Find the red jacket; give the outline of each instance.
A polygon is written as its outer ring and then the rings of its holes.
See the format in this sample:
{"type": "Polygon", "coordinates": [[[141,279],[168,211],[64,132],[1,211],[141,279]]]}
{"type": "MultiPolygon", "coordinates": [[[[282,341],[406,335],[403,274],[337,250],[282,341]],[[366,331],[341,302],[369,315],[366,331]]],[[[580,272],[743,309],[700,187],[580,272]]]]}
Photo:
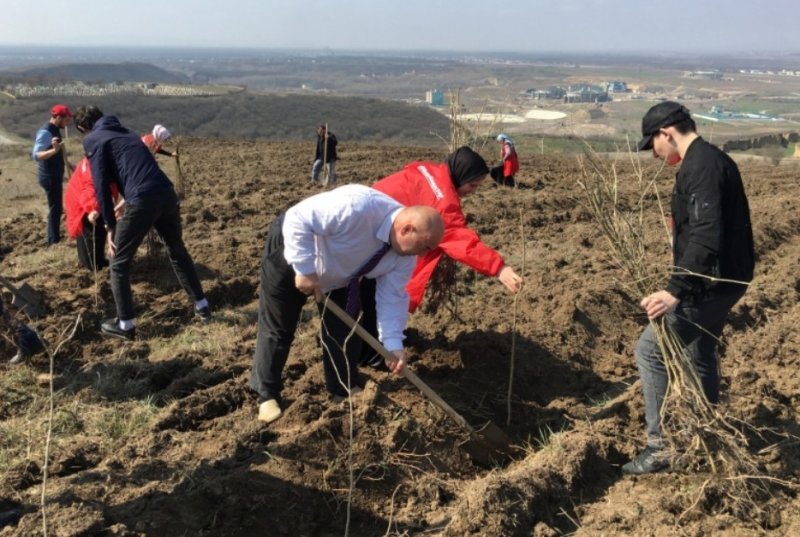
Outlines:
{"type": "Polygon", "coordinates": [[[504,141],[501,148],[501,157],[503,160],[503,173],[504,177],[509,177],[514,175],[519,169],[519,161],[514,146],[504,141]]]}
{"type": "Polygon", "coordinates": [[[155,137],[152,133],[148,133],[141,137],[142,142],[147,146],[151,153],[155,155],[163,146],[157,141],[155,137]]]}
{"type": "MultiPolygon", "coordinates": [[[[64,205],[66,216],[66,225],[68,233],[72,238],[76,238],[83,233],[83,217],[94,211],[101,212],[96,197],[90,166],[87,157],[83,157],[77,164],[68,182],[64,196],[64,205]]],[[[113,198],[119,194],[115,184],[111,188],[113,198]]]]}
{"type": "Polygon", "coordinates": [[[505,264],[499,253],[485,245],[480,239],[475,231],[467,227],[460,200],[445,163],[413,162],[400,171],[376,182],[372,187],[390,196],[405,206],[422,205],[435,208],[443,218],[445,229],[442,240],[438,246],[423,256],[418,257],[416,266],[407,287],[410,298],[409,310],[413,312],[422,302],[425,288],[435,269],[443,253],[454,259],[467,265],[479,272],[491,276],[496,275],[505,264]]]}

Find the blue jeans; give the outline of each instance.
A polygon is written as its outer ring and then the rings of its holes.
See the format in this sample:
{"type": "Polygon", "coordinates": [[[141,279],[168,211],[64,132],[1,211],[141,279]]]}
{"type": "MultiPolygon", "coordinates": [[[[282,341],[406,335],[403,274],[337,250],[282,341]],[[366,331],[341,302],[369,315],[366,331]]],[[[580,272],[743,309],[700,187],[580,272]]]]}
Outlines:
{"type": "Polygon", "coordinates": [[[63,178],[54,178],[39,176],[38,180],[39,184],[45,191],[47,195],[48,209],[47,240],[49,244],[54,244],[60,242],[60,223],[63,212],[63,178]]]}
{"type": "Polygon", "coordinates": [[[202,300],[205,296],[192,259],[187,251],[183,242],[179,203],[174,191],[166,191],[127,203],[122,219],[117,222],[114,239],[117,251],[110,261],[110,283],[117,310],[117,317],[121,320],[133,320],[134,310],[130,279],[130,268],[135,254],[150,228],[154,228],[165,244],[170,262],[182,287],[194,302],[202,300]]]}
{"type": "MultiPolygon", "coordinates": [[[[710,403],[715,404],[719,401],[719,378],[717,348],[717,341],[722,332],[725,319],[732,308],[743,295],[746,289],[744,285],[730,286],[724,291],[713,292],[707,297],[691,297],[681,301],[674,312],[666,315],[666,321],[680,338],[695,363],[706,397],[710,403]]],[[[668,384],[668,379],[661,352],[653,328],[653,324],[649,324],[638,340],[635,353],[642,384],[645,407],[645,416],[648,446],[659,448],[664,446],[661,428],[661,411],[668,384]]]]}
{"type": "MultiPolygon", "coordinates": [[[[324,184],[333,184],[336,182],[335,165],[335,161],[331,159],[326,165],[328,173],[328,177],[327,181],[324,181],[324,184]]],[[[311,179],[312,182],[317,182],[323,167],[323,163],[322,159],[317,159],[313,164],[312,168],[311,179]]]]}

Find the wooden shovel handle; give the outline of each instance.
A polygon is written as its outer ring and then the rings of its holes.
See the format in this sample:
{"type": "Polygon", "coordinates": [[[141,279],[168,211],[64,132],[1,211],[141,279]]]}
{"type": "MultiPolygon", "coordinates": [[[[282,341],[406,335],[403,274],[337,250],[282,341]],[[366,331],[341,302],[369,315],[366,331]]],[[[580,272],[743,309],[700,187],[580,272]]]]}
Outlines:
{"type": "MultiPolygon", "coordinates": [[[[389,351],[375,338],[366,330],[354,320],[334,302],[324,297],[317,291],[316,295],[318,303],[324,301],[324,307],[331,311],[349,327],[355,331],[368,345],[382,356],[391,360],[395,360],[395,356],[389,351]]],[[[425,383],[406,365],[402,370],[402,374],[427,397],[446,413],[464,429],[471,433],[475,430],[469,425],[465,418],[462,416],[445,401],[431,388],[425,383]]]]}

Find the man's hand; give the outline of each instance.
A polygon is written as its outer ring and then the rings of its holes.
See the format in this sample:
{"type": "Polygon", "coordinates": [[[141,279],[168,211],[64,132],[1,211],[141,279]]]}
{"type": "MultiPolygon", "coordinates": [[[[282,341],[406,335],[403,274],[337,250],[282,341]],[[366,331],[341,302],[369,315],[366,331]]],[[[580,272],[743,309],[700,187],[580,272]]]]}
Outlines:
{"type": "Polygon", "coordinates": [[[91,211],[87,216],[87,218],[91,224],[95,224],[97,220],[99,217],[99,212],[97,211],[91,211]]]}
{"type": "Polygon", "coordinates": [[[521,289],[524,282],[523,278],[516,274],[516,272],[510,267],[506,265],[500,271],[497,276],[500,282],[512,293],[518,293],[521,289]]]}
{"type": "Polygon", "coordinates": [[[392,351],[393,359],[385,358],[385,363],[388,369],[393,373],[397,374],[401,374],[404,366],[405,366],[404,349],[399,349],[401,350],[392,351]]]}
{"type": "Polygon", "coordinates": [[[307,275],[295,275],[295,285],[297,289],[301,292],[306,295],[310,295],[314,294],[315,289],[318,285],[319,281],[319,276],[315,273],[307,275]]]}
{"type": "Polygon", "coordinates": [[[125,199],[121,199],[115,206],[114,208],[115,216],[117,220],[121,219],[122,216],[124,212],[126,203],[125,199]]]}
{"type": "Polygon", "coordinates": [[[652,294],[642,299],[640,303],[641,307],[645,310],[650,320],[655,320],[662,316],[675,310],[680,301],[667,291],[663,290],[652,294]]]}
{"type": "Polygon", "coordinates": [[[115,256],[116,250],[116,246],[114,242],[114,230],[110,228],[107,232],[107,255],[109,259],[115,256]]]}
{"type": "Polygon", "coordinates": [[[61,139],[58,137],[53,137],[51,142],[52,146],[56,153],[61,150],[63,144],[61,139]]]}

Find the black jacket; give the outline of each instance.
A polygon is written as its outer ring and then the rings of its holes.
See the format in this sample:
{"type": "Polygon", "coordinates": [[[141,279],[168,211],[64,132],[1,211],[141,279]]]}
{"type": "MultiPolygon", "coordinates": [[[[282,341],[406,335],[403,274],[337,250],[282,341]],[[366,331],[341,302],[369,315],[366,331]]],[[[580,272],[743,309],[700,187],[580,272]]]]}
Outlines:
{"type": "Polygon", "coordinates": [[[325,154],[325,137],[320,135],[317,136],[317,143],[316,147],[315,160],[322,160],[324,155],[326,159],[325,163],[336,160],[338,159],[337,152],[337,139],[334,134],[329,132],[328,134],[327,147],[327,151],[325,154]]]}
{"type": "Polygon", "coordinates": [[[748,282],[753,278],[754,262],[753,237],[748,203],[738,168],[731,158],[717,147],[699,138],[690,144],[677,175],[671,201],[671,208],[674,226],[673,251],[675,269],[665,289],[680,300],[693,295],[702,295],[713,289],[723,289],[737,284],[716,283],[706,278],[688,275],[686,271],[720,278],[748,282]]]}

